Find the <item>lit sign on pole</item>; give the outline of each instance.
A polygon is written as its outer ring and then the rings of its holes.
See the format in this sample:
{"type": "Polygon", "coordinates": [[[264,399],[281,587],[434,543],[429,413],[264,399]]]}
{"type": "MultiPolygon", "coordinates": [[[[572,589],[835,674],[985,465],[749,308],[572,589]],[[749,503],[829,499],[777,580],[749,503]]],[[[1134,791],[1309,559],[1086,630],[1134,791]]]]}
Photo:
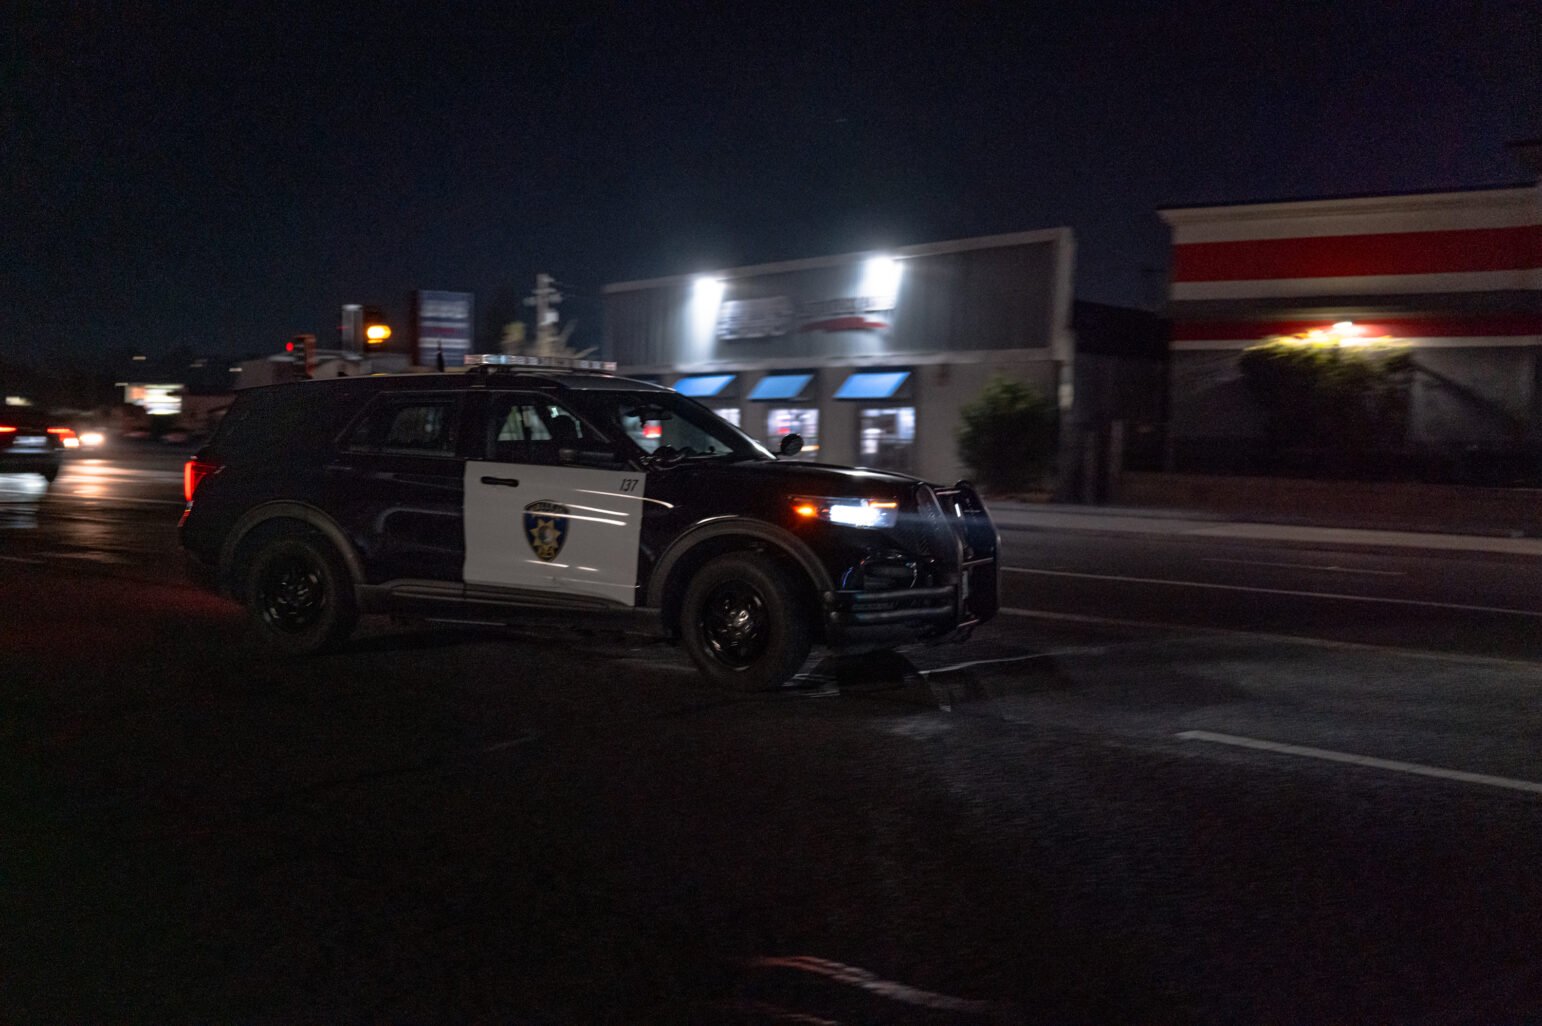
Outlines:
{"type": "Polygon", "coordinates": [[[126,384],[124,399],[125,403],[142,407],[149,415],[156,416],[181,414],[182,408],[182,386],[177,384],[126,384]]]}
{"type": "Polygon", "coordinates": [[[473,293],[419,290],[415,295],[414,309],[416,337],[416,363],[426,366],[434,364],[442,352],[446,368],[465,365],[465,356],[471,352],[472,339],[473,293]]]}

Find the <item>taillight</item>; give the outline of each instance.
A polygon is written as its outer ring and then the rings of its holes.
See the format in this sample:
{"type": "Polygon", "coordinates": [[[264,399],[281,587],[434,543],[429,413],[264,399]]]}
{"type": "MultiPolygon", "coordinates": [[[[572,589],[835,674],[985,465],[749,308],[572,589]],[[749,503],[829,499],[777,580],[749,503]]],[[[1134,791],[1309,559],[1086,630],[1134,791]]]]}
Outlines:
{"type": "Polygon", "coordinates": [[[14,433],[17,429],[13,426],[0,426],[0,434],[10,433],[14,433]]]}
{"type": "Polygon", "coordinates": [[[190,459],[184,464],[184,496],[186,502],[191,502],[199,485],[204,478],[220,470],[220,464],[190,459]]]}
{"type": "Polygon", "coordinates": [[[66,427],[51,427],[47,429],[47,433],[58,437],[62,445],[66,448],[76,448],[80,446],[80,441],[73,429],[66,427]]]}

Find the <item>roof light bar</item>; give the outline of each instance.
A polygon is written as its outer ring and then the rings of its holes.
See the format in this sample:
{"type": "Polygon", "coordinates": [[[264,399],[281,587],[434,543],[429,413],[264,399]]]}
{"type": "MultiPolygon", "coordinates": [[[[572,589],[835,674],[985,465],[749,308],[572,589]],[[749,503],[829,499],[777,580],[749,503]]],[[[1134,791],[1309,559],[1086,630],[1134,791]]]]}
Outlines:
{"type": "Polygon", "coordinates": [[[604,361],[552,356],[546,357],[497,354],[469,354],[464,357],[466,367],[484,366],[489,367],[521,367],[588,371],[615,372],[618,365],[613,361],[604,361]]]}

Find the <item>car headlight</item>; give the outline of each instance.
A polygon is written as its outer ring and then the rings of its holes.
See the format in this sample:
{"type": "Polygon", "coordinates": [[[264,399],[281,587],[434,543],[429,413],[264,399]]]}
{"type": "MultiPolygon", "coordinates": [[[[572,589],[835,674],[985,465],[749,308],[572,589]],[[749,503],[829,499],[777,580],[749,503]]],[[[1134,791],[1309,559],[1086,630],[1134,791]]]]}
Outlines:
{"type": "Polygon", "coordinates": [[[885,528],[894,526],[898,516],[898,503],[891,500],[873,500],[862,498],[825,497],[800,497],[793,500],[794,511],[799,517],[824,520],[839,525],[866,528],[885,528]]]}

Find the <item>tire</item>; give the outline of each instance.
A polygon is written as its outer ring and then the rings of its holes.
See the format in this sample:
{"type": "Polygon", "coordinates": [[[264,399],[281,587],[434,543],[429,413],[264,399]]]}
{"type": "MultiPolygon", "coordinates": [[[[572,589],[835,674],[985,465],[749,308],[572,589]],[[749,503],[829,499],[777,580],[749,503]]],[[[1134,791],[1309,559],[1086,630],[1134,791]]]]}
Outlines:
{"type": "Polygon", "coordinates": [[[681,635],[684,647],[703,675],[715,684],[741,691],[758,691],[783,685],[800,668],[812,645],[813,633],[810,611],[800,607],[798,590],[787,572],[767,557],[752,553],[732,553],[711,560],[690,579],[681,607],[681,635]]]}
{"type": "Polygon", "coordinates": [[[358,608],[350,575],[329,543],[316,535],[283,535],[268,542],[258,550],[248,565],[243,596],[255,630],[266,642],[290,654],[307,655],[324,651],[349,636],[358,621],[358,608]]]}
{"type": "Polygon", "coordinates": [[[59,465],[53,465],[39,472],[47,483],[52,483],[57,477],[61,469],[59,465]]]}

